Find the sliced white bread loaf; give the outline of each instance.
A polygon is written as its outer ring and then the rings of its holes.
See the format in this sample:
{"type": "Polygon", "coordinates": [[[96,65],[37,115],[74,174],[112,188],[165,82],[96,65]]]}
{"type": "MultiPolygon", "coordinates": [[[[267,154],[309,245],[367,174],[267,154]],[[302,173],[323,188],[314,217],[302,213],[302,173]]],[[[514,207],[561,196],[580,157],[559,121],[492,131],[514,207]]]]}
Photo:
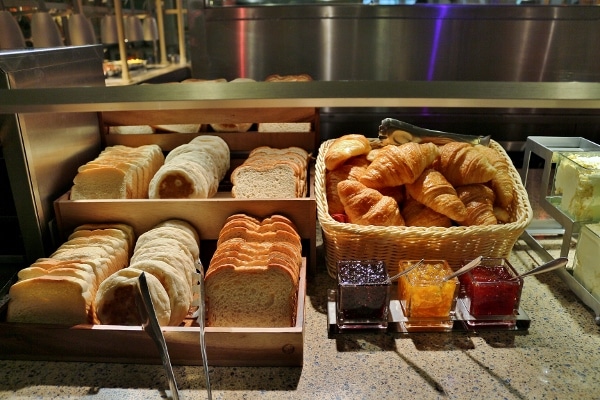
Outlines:
{"type": "Polygon", "coordinates": [[[155,289],[156,293],[151,292],[152,299],[160,304],[163,318],[158,322],[162,325],[176,326],[181,324],[187,315],[191,306],[193,295],[193,286],[197,284],[194,275],[199,254],[199,235],[195,228],[188,222],[174,219],[161,222],[137,238],[129,266],[125,269],[133,272],[120,272],[116,275],[112,274],[99,288],[95,297],[95,303],[99,321],[103,324],[110,324],[133,325],[138,324],[138,312],[135,306],[135,293],[130,288],[132,279],[138,279],[140,272],[145,272],[148,279],[152,277],[161,286],[162,290],[155,289]],[[133,304],[135,307],[122,307],[120,303],[133,304]]]}
{"type": "Polygon", "coordinates": [[[164,161],[164,156],[160,147],[156,145],[146,145],[138,147],[129,147],[118,145],[108,147],[99,154],[97,158],[80,167],[77,174],[74,178],[70,196],[71,200],[100,199],[118,199],[147,198],[149,182],[164,161]]]}
{"type": "Polygon", "coordinates": [[[252,150],[244,163],[236,168],[231,174],[232,190],[232,196],[236,198],[246,198],[250,199],[265,198],[296,198],[305,196],[307,189],[307,170],[309,155],[305,150],[297,147],[282,149],[271,148],[266,146],[262,146],[252,150]]]}
{"type": "Polygon", "coordinates": [[[220,234],[217,247],[205,276],[207,307],[207,325],[212,326],[247,327],[290,327],[295,323],[295,312],[301,262],[301,243],[291,221],[284,217],[273,217],[260,220],[243,214],[237,214],[228,218],[220,234]],[[289,221],[288,227],[280,226],[289,221]]]}
{"type": "Polygon", "coordinates": [[[195,138],[188,143],[174,148],[166,157],[164,163],[151,180],[149,186],[149,198],[154,199],[179,198],[211,198],[217,193],[219,183],[228,171],[230,163],[230,155],[229,148],[224,140],[216,136],[204,135],[195,138]]]}
{"type": "Polygon", "coordinates": [[[18,273],[18,282],[11,287],[7,315],[7,322],[43,323],[72,325],[79,324],[90,324],[96,321],[93,301],[102,282],[114,272],[127,266],[130,245],[135,239],[129,236],[133,231],[130,227],[123,224],[112,225],[106,225],[96,230],[93,225],[86,225],[86,229],[79,229],[49,257],[39,259],[18,273]],[[122,230],[118,226],[127,228],[122,230]]]}

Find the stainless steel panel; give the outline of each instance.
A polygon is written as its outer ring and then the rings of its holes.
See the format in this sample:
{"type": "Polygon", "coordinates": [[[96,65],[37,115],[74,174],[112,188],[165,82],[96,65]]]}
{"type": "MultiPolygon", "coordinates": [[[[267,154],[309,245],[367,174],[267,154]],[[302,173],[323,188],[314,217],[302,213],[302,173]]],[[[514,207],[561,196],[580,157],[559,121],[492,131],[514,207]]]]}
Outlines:
{"type": "Polygon", "coordinates": [[[392,6],[337,5],[212,8],[204,9],[202,0],[192,0],[190,6],[190,28],[193,75],[197,77],[231,79],[242,76],[261,80],[271,73],[289,74],[304,72],[319,80],[462,80],[509,81],[598,81],[600,77],[600,65],[595,62],[596,44],[600,38],[600,9],[596,7],[434,5],[392,6]]]}
{"type": "MultiPolygon", "coordinates": [[[[10,182],[10,190],[14,198],[25,249],[24,258],[28,261],[47,255],[54,247],[51,226],[54,216],[53,201],[69,188],[78,166],[97,155],[100,149],[100,140],[98,118],[96,112],[80,113],[49,113],[45,112],[21,114],[16,112],[0,115],[0,136],[10,182]]],[[[20,89],[97,86],[104,86],[102,67],[102,50],[100,46],[84,46],[52,49],[0,52],[0,69],[2,76],[1,88],[6,89],[3,97],[10,102],[13,92],[20,89]]],[[[43,91],[35,96],[39,98],[48,96],[43,91]]]]}
{"type": "MultiPolygon", "coordinates": [[[[284,74],[308,73],[317,80],[338,81],[443,81],[466,82],[489,81],[520,82],[600,82],[600,64],[595,61],[600,34],[600,6],[561,6],[430,4],[375,6],[361,4],[250,6],[204,8],[202,0],[191,0],[189,14],[192,75],[199,78],[224,78],[249,77],[260,80],[273,73],[284,74]]],[[[326,108],[322,110],[321,131],[324,139],[352,131],[372,132],[383,117],[392,116],[436,129],[459,131],[463,133],[489,132],[507,147],[522,147],[528,134],[552,134],[582,136],[600,140],[600,112],[596,110],[556,110],[524,109],[517,102],[496,108],[482,102],[471,108],[450,109],[438,104],[423,108],[419,104],[390,107],[351,109],[326,108]]]]}

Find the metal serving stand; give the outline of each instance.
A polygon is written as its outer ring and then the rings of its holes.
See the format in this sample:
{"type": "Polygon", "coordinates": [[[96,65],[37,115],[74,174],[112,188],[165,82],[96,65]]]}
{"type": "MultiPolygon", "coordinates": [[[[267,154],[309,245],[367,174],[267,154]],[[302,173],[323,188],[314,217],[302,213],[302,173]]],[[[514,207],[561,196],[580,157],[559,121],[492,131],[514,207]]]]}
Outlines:
{"type": "MultiPolygon", "coordinates": [[[[579,233],[582,225],[588,221],[575,221],[556,205],[560,203],[560,197],[551,194],[551,188],[555,171],[556,161],[555,154],[562,151],[576,152],[595,151],[600,151],[600,145],[586,139],[578,137],[544,137],[532,136],[527,138],[524,153],[524,159],[522,168],[520,172],[523,183],[528,192],[537,192],[540,196],[538,204],[553,219],[535,219],[526,230],[521,237],[540,257],[544,261],[548,261],[554,258],[535,237],[541,235],[562,235],[562,243],[560,251],[560,257],[567,257],[573,237],[579,233]],[[539,188],[527,188],[532,153],[544,159],[544,166],[539,188]]],[[[600,326],[600,301],[593,297],[573,276],[567,269],[563,268],[555,271],[565,283],[581,301],[594,310],[596,324],[600,326]]]]}

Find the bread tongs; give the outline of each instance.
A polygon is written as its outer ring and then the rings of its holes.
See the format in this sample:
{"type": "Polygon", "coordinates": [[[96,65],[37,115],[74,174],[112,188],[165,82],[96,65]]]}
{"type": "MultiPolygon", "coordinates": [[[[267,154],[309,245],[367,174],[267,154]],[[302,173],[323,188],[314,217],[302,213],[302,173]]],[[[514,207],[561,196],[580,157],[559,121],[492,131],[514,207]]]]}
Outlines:
{"type": "Polygon", "coordinates": [[[205,376],[205,380],[207,392],[207,396],[209,400],[212,400],[212,394],[209,375],[205,338],[205,318],[206,314],[205,301],[204,274],[204,268],[201,262],[198,259],[198,273],[195,277],[199,283],[194,289],[198,295],[194,304],[198,306],[195,316],[199,325],[200,337],[200,346],[205,376]]]}
{"type": "Polygon", "coordinates": [[[156,316],[155,310],[153,304],[147,284],[145,273],[143,272],[139,275],[136,293],[136,304],[141,318],[143,330],[148,333],[155,343],[159,351],[162,362],[166,372],[173,400],[179,400],[179,394],[170,358],[164,337],[156,316]]]}

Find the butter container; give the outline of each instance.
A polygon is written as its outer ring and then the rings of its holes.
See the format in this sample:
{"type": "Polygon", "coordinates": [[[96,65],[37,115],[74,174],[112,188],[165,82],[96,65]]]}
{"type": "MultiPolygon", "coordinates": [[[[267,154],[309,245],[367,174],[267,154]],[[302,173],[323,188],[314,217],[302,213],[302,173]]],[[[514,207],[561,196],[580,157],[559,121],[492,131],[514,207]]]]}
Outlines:
{"type": "Polygon", "coordinates": [[[484,258],[479,266],[460,276],[461,290],[459,301],[463,311],[462,319],[469,325],[474,326],[496,325],[515,326],[523,285],[523,278],[515,279],[518,274],[507,260],[503,258],[484,258]]]}
{"type": "Polygon", "coordinates": [[[380,329],[387,328],[391,285],[385,263],[381,261],[370,260],[366,261],[353,261],[339,260],[337,264],[338,297],[337,302],[337,324],[340,329],[380,329]]]}
{"type": "Polygon", "coordinates": [[[577,243],[574,261],[573,276],[593,297],[600,301],[600,222],[593,224],[586,224],[581,227],[579,238],[577,243]]]}
{"type": "MultiPolygon", "coordinates": [[[[404,324],[407,330],[411,331],[424,330],[451,330],[453,326],[453,316],[458,293],[459,283],[458,278],[453,278],[447,281],[442,281],[445,276],[450,275],[453,271],[446,260],[424,260],[422,264],[407,274],[400,277],[398,284],[398,299],[406,320],[404,324]]],[[[417,260],[400,261],[399,270],[401,271],[418,262],[417,260]]]]}
{"type": "Polygon", "coordinates": [[[559,152],[557,156],[557,162],[553,188],[553,194],[560,197],[560,202],[556,205],[575,221],[600,221],[600,152],[559,152]]]}

